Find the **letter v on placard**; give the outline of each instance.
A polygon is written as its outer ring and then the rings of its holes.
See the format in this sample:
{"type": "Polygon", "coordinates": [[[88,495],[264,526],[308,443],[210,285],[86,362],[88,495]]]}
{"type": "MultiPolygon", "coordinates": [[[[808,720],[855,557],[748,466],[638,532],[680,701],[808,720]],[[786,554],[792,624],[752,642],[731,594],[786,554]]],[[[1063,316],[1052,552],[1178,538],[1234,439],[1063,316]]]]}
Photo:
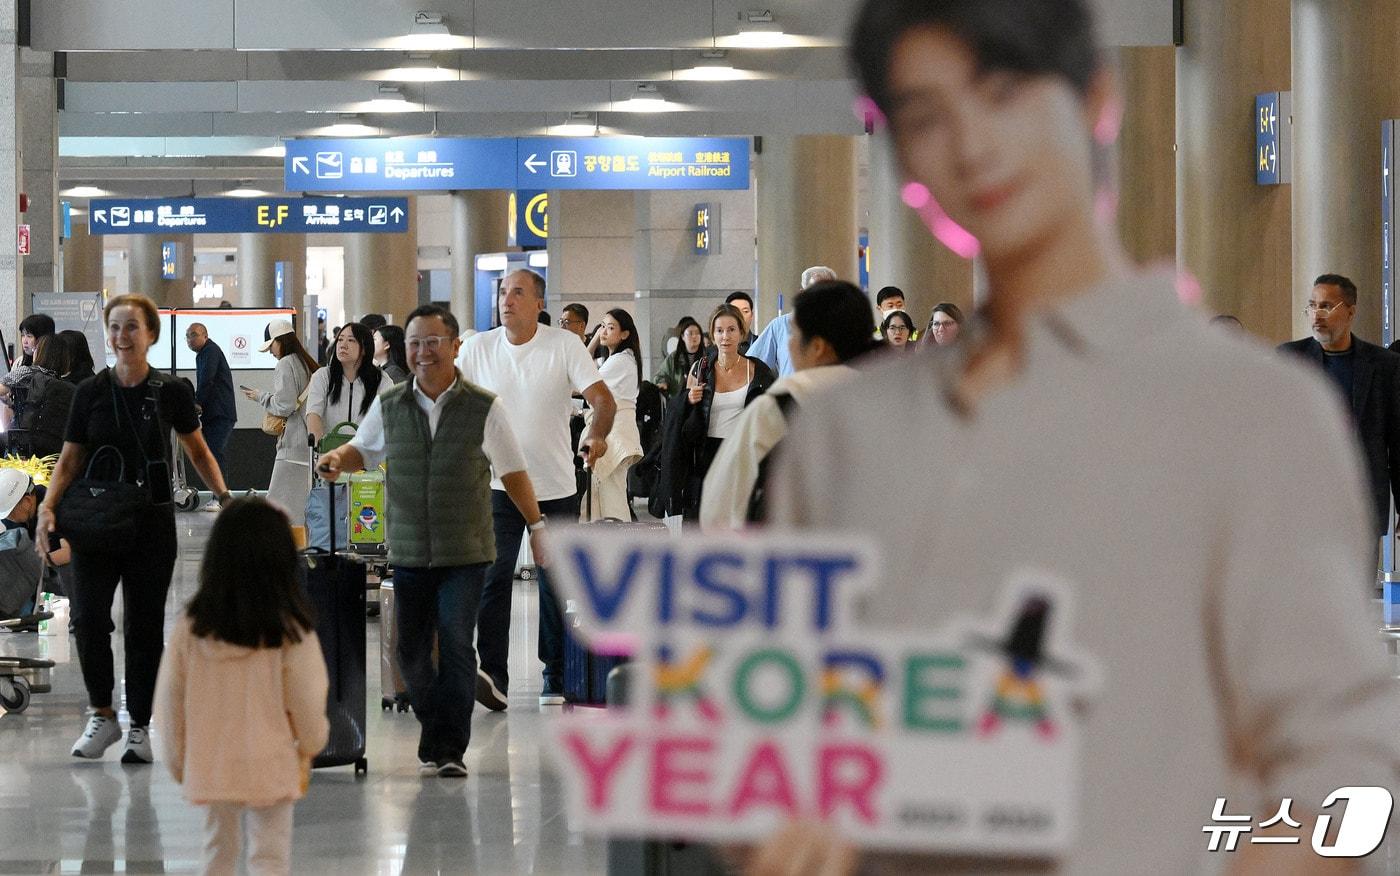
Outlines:
{"type": "Polygon", "coordinates": [[[595,617],[604,624],[611,622],[616,619],[631,590],[643,557],[643,552],[638,549],[629,550],[616,580],[611,582],[604,580],[599,570],[595,568],[588,551],[582,547],[574,547],[571,552],[580,583],[595,617]]]}

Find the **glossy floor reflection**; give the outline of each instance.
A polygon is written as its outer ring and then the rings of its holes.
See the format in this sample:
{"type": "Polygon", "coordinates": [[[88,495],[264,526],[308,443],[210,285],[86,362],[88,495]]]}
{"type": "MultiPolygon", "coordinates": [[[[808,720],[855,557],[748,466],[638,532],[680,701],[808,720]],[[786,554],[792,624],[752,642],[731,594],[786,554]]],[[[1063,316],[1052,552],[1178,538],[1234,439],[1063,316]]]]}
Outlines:
{"type": "MultiPolygon", "coordinates": [[[[316,772],[308,795],[296,809],[293,867],[295,873],[384,874],[576,874],[605,872],[605,850],[602,842],[568,831],[559,784],[543,763],[540,745],[544,717],[536,701],[540,685],[534,635],[537,607],[533,583],[518,583],[513,607],[511,708],[503,714],[476,711],[466,780],[420,779],[414,754],[418,727],[412,715],[381,711],[378,677],[379,621],[369,622],[369,776],[356,780],[348,767],[316,772]]],[[[82,728],[86,701],[79,672],[66,633],[47,636],[0,634],[0,652],[57,660],[53,693],[36,695],[26,714],[0,716],[0,873],[188,873],[197,871],[202,837],[202,811],[187,804],[164,768],[122,767],[116,745],[102,762],[78,761],[68,751],[82,728]]],[[[181,555],[167,615],[192,596],[200,554],[213,514],[180,514],[181,555]]],[[[66,617],[51,625],[62,631],[66,617]]]]}

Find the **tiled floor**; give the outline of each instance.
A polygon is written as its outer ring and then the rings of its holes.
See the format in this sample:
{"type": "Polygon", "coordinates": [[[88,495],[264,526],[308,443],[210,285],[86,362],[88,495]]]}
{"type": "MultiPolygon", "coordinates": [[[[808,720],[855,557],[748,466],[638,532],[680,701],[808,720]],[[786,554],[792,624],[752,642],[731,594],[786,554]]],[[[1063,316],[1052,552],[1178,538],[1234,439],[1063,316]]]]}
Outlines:
{"type": "MultiPolygon", "coordinates": [[[[532,584],[518,582],[512,624],[512,685],[510,710],[497,714],[477,709],[467,761],[471,774],[467,780],[421,779],[416,772],[417,723],[411,714],[381,711],[378,678],[378,620],[369,621],[369,775],[356,780],[349,767],[316,772],[308,795],[296,808],[293,867],[295,874],[516,873],[569,874],[605,872],[604,844],[568,831],[558,782],[541,763],[542,713],[536,701],[540,685],[534,635],[537,604],[532,584]]],[[[0,715],[0,873],[185,873],[197,871],[202,830],[201,810],[187,804],[163,767],[122,767],[118,745],[100,762],[75,761],[68,752],[83,725],[86,702],[77,662],[65,633],[46,636],[0,634],[0,652],[57,660],[53,693],[37,695],[27,713],[0,715]]],[[[180,514],[181,552],[167,615],[191,596],[200,554],[213,514],[180,514]]],[[[65,616],[50,625],[61,632],[66,626],[65,616]]]]}

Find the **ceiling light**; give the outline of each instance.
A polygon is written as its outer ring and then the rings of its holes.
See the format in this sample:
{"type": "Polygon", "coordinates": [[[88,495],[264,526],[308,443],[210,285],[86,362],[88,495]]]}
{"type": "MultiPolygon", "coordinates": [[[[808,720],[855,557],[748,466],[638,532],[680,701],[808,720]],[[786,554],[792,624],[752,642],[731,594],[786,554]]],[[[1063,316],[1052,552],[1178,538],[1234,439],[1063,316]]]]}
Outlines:
{"type": "Polygon", "coordinates": [[[355,109],[361,112],[391,113],[412,112],[416,107],[409,102],[407,97],[399,86],[393,85],[378,85],[377,94],[375,98],[357,105],[355,109]]]}
{"type": "Polygon", "coordinates": [[[724,44],[734,47],[759,49],[791,47],[800,44],[797,39],[784,33],[770,10],[755,11],[751,10],[740,14],[741,25],[737,34],[723,38],[724,44]]]}
{"type": "Polygon", "coordinates": [[[247,180],[240,180],[237,187],[226,192],[225,195],[229,197],[247,198],[254,197],[261,197],[269,195],[269,192],[251,187],[251,181],[247,180]]]}
{"type": "Polygon", "coordinates": [[[415,13],[411,27],[407,35],[392,41],[396,47],[421,51],[449,50],[453,49],[472,48],[471,38],[452,33],[441,12],[429,11],[420,11],[415,13]]]}
{"type": "Polygon", "coordinates": [[[357,114],[339,114],[338,121],[334,124],[319,129],[318,133],[327,136],[350,137],[378,135],[379,128],[369,126],[364,124],[361,116],[357,114]]]}
{"type": "Polygon", "coordinates": [[[749,72],[736,69],[729,63],[726,50],[701,52],[700,60],[695,67],[686,70],[676,71],[676,79],[696,81],[732,81],[751,78],[749,72]]]}
{"type": "Polygon", "coordinates": [[[615,105],[614,110],[629,112],[653,113],[666,111],[671,108],[665,98],[661,96],[656,86],[651,84],[639,84],[628,100],[622,101],[615,105]]]}
{"type": "Polygon", "coordinates": [[[576,111],[570,113],[566,123],[549,128],[549,134],[554,136],[587,137],[596,136],[598,132],[597,120],[595,114],[584,111],[576,111]]]}
{"type": "Polygon", "coordinates": [[[456,81],[459,77],[458,71],[437,65],[430,55],[409,53],[402,66],[372,72],[368,78],[389,81],[414,82],[456,81]]]}
{"type": "Polygon", "coordinates": [[[64,196],[84,198],[101,197],[111,194],[109,191],[90,185],[79,185],[63,191],[60,194],[64,196]]]}

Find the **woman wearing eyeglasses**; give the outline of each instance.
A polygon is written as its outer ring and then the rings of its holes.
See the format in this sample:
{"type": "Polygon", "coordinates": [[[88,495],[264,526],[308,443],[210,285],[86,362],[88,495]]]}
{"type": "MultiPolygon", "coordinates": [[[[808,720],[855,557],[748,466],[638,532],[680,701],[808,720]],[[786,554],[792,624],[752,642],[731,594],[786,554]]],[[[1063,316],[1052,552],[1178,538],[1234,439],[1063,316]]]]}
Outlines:
{"type": "Polygon", "coordinates": [[[902,352],[910,352],[914,347],[909,343],[915,329],[912,319],[907,313],[901,310],[893,310],[886,315],[881,327],[881,334],[888,348],[902,352]]]}
{"type": "Polygon", "coordinates": [[[920,337],[920,344],[944,346],[952,344],[957,338],[964,320],[963,311],[955,304],[944,302],[937,305],[933,310],[926,331],[920,337]]]}

